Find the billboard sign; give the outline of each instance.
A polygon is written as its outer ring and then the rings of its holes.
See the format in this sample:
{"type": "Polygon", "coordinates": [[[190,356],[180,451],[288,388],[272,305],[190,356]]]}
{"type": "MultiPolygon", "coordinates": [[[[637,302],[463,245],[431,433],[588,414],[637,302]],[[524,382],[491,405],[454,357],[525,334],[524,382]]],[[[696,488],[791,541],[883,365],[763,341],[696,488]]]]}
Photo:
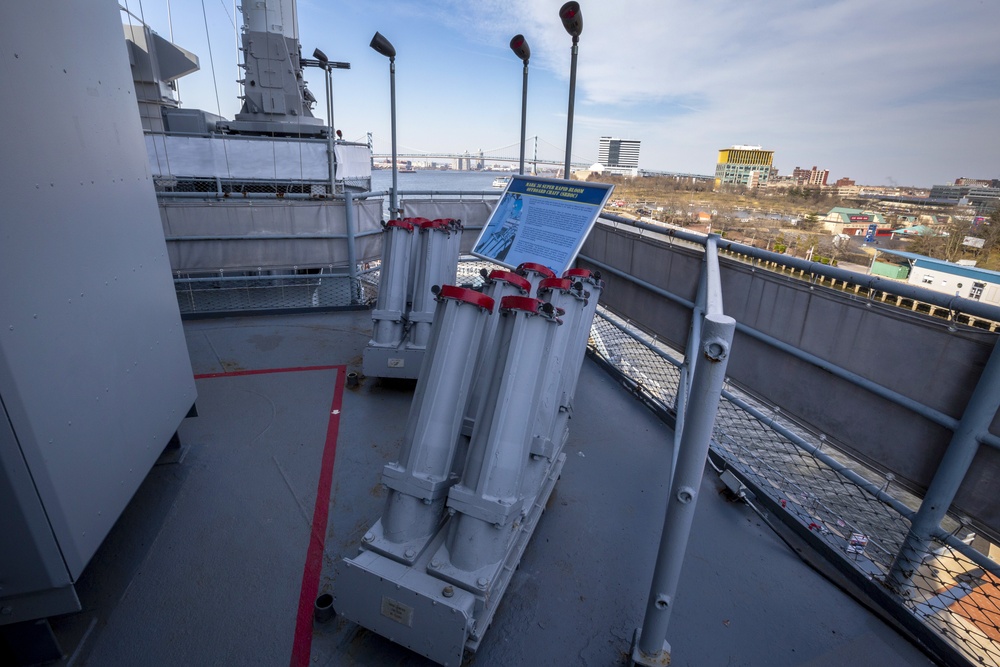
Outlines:
{"type": "Polygon", "coordinates": [[[850,215],[849,218],[850,222],[871,222],[872,218],[870,215],[864,214],[859,214],[855,215],[850,215]]]}
{"type": "Polygon", "coordinates": [[[515,175],[512,179],[483,229],[472,250],[473,255],[510,268],[526,262],[533,262],[546,266],[559,276],[571,267],[585,240],[613,190],[614,185],[515,175]]]}
{"type": "Polygon", "coordinates": [[[867,230],[865,237],[865,242],[872,242],[875,238],[876,234],[877,226],[876,224],[869,224],[867,230]]]}

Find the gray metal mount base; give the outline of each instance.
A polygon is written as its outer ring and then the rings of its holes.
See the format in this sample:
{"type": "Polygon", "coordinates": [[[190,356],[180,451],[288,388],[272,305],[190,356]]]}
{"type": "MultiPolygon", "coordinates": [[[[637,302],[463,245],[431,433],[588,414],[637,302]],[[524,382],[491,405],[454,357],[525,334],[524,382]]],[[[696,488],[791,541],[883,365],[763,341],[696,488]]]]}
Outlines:
{"type": "Polygon", "coordinates": [[[413,379],[417,379],[427,349],[415,348],[408,348],[382,347],[369,344],[364,351],[362,369],[363,374],[368,377],[379,377],[413,379]]]}
{"type": "Polygon", "coordinates": [[[358,556],[337,562],[334,578],[334,607],[338,614],[443,665],[461,666],[464,650],[475,651],[481,643],[542,514],[566,461],[565,454],[560,454],[552,462],[524,519],[503,560],[491,567],[495,573],[487,586],[469,585],[467,573],[455,570],[435,558],[447,553],[444,544],[450,520],[445,522],[428,544],[416,554],[411,566],[363,546],[358,556]]]}
{"type": "Polygon", "coordinates": [[[671,648],[669,643],[665,640],[659,654],[654,656],[647,655],[639,649],[639,641],[641,634],[641,628],[637,628],[634,632],[631,648],[631,663],[632,667],[665,667],[671,663],[671,648]]]}
{"type": "Polygon", "coordinates": [[[406,566],[372,551],[362,551],[357,557],[337,562],[334,578],[334,608],[337,614],[439,663],[451,667],[460,667],[477,602],[475,595],[428,575],[419,568],[406,566]]]}
{"type": "Polygon", "coordinates": [[[564,466],[566,459],[565,454],[560,454],[551,464],[525,517],[503,560],[496,565],[483,570],[491,570],[491,575],[483,571],[472,574],[458,570],[447,565],[447,546],[442,543],[436,554],[442,565],[435,573],[443,579],[471,589],[475,587],[480,575],[484,575],[489,583],[485,592],[485,607],[476,613],[476,622],[466,643],[467,648],[472,651],[476,651],[492,621],[493,617],[541,517],[545,507],[564,466]]]}

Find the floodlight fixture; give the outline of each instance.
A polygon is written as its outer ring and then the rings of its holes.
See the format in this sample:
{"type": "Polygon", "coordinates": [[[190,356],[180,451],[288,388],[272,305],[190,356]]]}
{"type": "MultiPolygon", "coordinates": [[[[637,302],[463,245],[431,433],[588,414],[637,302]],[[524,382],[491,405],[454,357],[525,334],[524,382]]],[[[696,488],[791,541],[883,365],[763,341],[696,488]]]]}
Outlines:
{"type": "Polygon", "coordinates": [[[510,47],[516,56],[527,64],[530,57],[530,49],[528,44],[523,35],[519,34],[513,37],[510,42],[510,47]]]}
{"type": "Polygon", "coordinates": [[[519,170],[520,175],[524,175],[525,147],[526,121],[526,105],[528,74],[528,66],[530,55],[530,49],[523,35],[519,34],[513,37],[510,42],[510,47],[516,56],[522,60],[523,64],[523,75],[522,98],[521,121],[520,147],[519,170]]]}
{"type": "Polygon", "coordinates": [[[573,38],[575,43],[582,32],[583,26],[582,14],[579,2],[571,1],[564,4],[559,11],[559,15],[566,30],[573,38]]]}
{"type": "Polygon", "coordinates": [[[564,4],[559,11],[559,15],[565,29],[572,37],[571,61],[567,121],[567,135],[563,178],[570,179],[570,166],[572,142],[577,63],[579,43],[579,38],[583,28],[582,11],[578,2],[572,1],[564,4]]]}
{"type": "Polygon", "coordinates": [[[382,35],[377,31],[370,42],[370,47],[382,55],[389,58],[390,60],[394,60],[396,53],[395,49],[391,43],[382,35]]]}
{"type": "Polygon", "coordinates": [[[312,56],[322,64],[325,65],[329,63],[329,59],[328,58],[323,51],[318,48],[315,48],[312,56]]]}

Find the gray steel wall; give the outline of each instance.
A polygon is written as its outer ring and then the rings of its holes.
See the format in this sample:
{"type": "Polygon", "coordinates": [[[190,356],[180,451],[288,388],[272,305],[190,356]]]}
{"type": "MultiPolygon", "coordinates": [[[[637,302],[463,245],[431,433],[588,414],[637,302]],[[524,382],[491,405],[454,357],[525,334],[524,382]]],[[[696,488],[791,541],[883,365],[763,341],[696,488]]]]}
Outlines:
{"type": "MultiPolygon", "coordinates": [[[[996,340],[996,335],[963,327],[951,332],[946,322],[752,267],[722,258],[721,267],[725,312],[737,321],[958,419],[961,415],[996,340]]],[[[819,431],[860,458],[894,474],[908,486],[920,490],[927,487],[952,433],[947,429],[816,367],[738,331],[727,373],[734,381],[819,431]]],[[[689,300],[695,301],[702,251],[600,224],[593,230],[581,253],[689,300]]],[[[624,279],[610,276],[601,303],[682,350],[687,337],[690,311],[624,279]]],[[[1000,451],[983,445],[957,499],[957,507],[1000,535],[1000,507],[996,502],[996,484],[1000,479],[1000,451]]],[[[1000,418],[994,420],[993,432],[998,434],[1000,418]]]]}
{"type": "Polygon", "coordinates": [[[0,218],[0,461],[0,497],[4,519],[0,524],[0,594],[60,585],[77,578],[196,399],[195,388],[170,273],[116,1],[73,3],[50,1],[5,3],[0,28],[0,85],[10,99],[0,106],[0,200],[5,210],[0,218]],[[45,574],[37,560],[55,541],[65,572],[45,574]],[[22,530],[7,533],[19,521],[22,530]]]}
{"type": "Polygon", "coordinates": [[[405,217],[423,217],[431,220],[445,218],[461,220],[465,230],[462,235],[460,252],[469,254],[499,199],[474,199],[454,200],[405,198],[402,202],[405,217]]]}
{"type": "MultiPolygon", "coordinates": [[[[163,199],[160,204],[163,232],[168,241],[170,264],[174,271],[187,272],[226,270],[252,270],[274,267],[347,267],[348,253],[345,202],[283,199],[246,201],[241,199],[217,201],[188,201],[163,199]],[[308,238],[311,236],[327,236],[331,238],[308,238]]],[[[354,201],[355,234],[380,230],[382,199],[354,201]]],[[[359,262],[380,257],[381,234],[356,238],[356,256],[359,262]]]]}

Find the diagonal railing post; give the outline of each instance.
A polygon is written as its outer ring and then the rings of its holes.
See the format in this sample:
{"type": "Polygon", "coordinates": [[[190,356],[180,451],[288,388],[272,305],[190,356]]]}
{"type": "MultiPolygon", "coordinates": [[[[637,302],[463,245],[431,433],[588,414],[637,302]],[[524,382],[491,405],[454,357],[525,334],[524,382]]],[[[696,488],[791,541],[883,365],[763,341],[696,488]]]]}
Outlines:
{"type": "Polygon", "coordinates": [[[727,315],[709,313],[704,319],[699,353],[704,356],[699,361],[690,392],[688,413],[684,426],[674,479],[670,489],[665,520],[642,628],[637,630],[633,641],[632,656],[633,665],[656,666],[669,664],[670,650],[666,635],[690,533],[717,410],[719,404],[736,321],[727,315]]]}
{"type": "Polygon", "coordinates": [[[360,282],[358,274],[358,265],[356,251],[356,232],[354,202],[354,198],[352,193],[345,191],[345,219],[347,242],[348,266],[350,286],[350,301],[351,305],[357,304],[360,300],[360,282]]]}
{"type": "Polygon", "coordinates": [[[697,317],[697,308],[702,305],[705,313],[696,351],[688,350],[686,364],[693,368],[679,445],[675,451],[675,465],[667,499],[667,508],[643,624],[635,633],[632,646],[632,664],[650,667],[666,665],[670,662],[670,647],[666,635],[688,542],[722,391],[737,321],[723,313],[722,293],[717,251],[718,235],[710,235],[705,242],[704,273],[693,315],[697,317]]]}
{"type": "Polygon", "coordinates": [[[703,257],[695,300],[691,312],[691,318],[687,342],[685,347],[684,362],[680,369],[677,392],[675,398],[674,408],[675,412],[674,443],[670,473],[672,480],[677,463],[677,459],[680,448],[680,439],[683,432],[691,380],[694,375],[698,355],[697,351],[701,338],[701,330],[702,320],[706,311],[706,306],[708,275],[709,251],[706,243],[706,251],[703,257]]]}
{"type": "Polygon", "coordinates": [[[913,579],[929,550],[932,537],[951,505],[979,449],[980,437],[985,435],[1000,406],[1000,340],[994,347],[979,380],[917,512],[913,517],[909,531],[890,568],[887,578],[887,584],[901,596],[908,597],[913,579]]]}

